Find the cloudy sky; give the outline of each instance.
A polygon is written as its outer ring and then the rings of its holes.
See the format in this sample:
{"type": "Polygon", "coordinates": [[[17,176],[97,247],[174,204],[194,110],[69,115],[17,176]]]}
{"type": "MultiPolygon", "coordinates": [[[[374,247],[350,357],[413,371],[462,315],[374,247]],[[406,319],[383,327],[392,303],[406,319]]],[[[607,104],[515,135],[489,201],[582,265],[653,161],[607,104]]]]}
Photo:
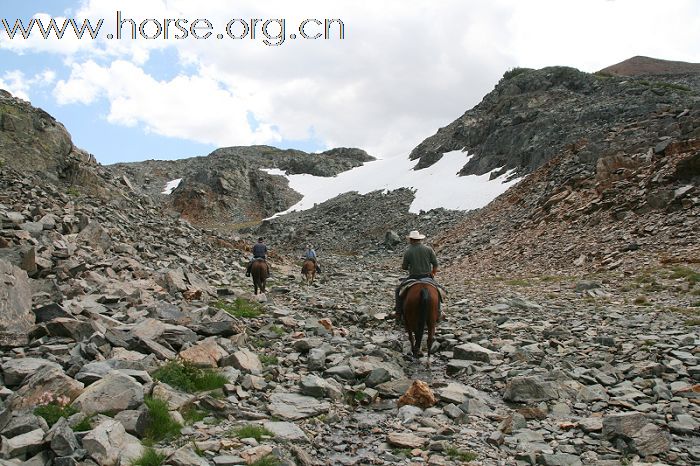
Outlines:
{"type": "MultiPolygon", "coordinates": [[[[90,20],[93,27],[103,20],[97,39],[77,39],[70,26],[62,39],[43,39],[37,26],[25,40],[18,31],[11,40],[4,26],[0,27],[0,86],[50,112],[67,126],[77,145],[91,152],[103,163],[205,155],[218,146],[262,144],[313,151],[339,146],[358,146],[380,158],[404,156],[419,142],[479,102],[507,69],[519,66],[538,68],[551,65],[566,65],[592,72],[635,55],[700,62],[700,3],[696,0],[530,0],[336,0],[332,1],[128,0],[2,0],[2,17],[10,28],[20,19],[26,28],[33,17],[47,25],[50,18],[56,18],[60,27],[65,19],[90,20]],[[339,22],[330,25],[330,38],[303,39],[298,27],[306,20],[341,19],[345,38],[339,39],[339,22]],[[116,11],[139,26],[144,21],[143,35],[155,37],[169,19],[169,36],[131,39],[131,22],[122,26],[122,39],[106,37],[116,32],[116,11]],[[174,26],[177,18],[189,33],[187,38],[174,26]],[[203,39],[195,39],[189,27],[200,18],[195,33],[203,39]],[[284,19],[284,42],[279,39],[284,19]]],[[[323,24],[308,20],[303,32],[309,37],[323,31],[323,24]]]]}

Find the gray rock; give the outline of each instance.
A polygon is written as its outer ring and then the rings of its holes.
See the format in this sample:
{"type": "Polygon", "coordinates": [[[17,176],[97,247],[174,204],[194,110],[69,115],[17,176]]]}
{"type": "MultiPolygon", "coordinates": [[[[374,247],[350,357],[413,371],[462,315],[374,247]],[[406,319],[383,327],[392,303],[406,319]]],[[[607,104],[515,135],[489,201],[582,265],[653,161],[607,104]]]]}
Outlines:
{"type": "Polygon", "coordinates": [[[315,371],[319,371],[325,369],[325,362],[327,354],[325,350],[321,348],[311,348],[309,351],[307,363],[309,370],[315,371]]]}
{"type": "Polygon", "coordinates": [[[387,382],[391,380],[391,374],[384,368],[379,367],[373,370],[366,378],[364,382],[367,387],[374,387],[382,383],[387,382]]]}
{"type": "Polygon", "coordinates": [[[244,372],[257,373],[262,372],[262,365],[257,355],[249,350],[245,349],[238,351],[221,361],[221,365],[225,365],[229,364],[238,369],[244,372]]]}
{"type": "Polygon", "coordinates": [[[9,347],[27,345],[27,336],[35,323],[35,315],[31,312],[32,294],[28,279],[27,272],[0,259],[0,346],[9,347]]]}
{"type": "Polygon", "coordinates": [[[310,442],[303,430],[293,423],[287,422],[266,422],[264,425],[265,429],[273,433],[276,440],[295,443],[302,442],[310,442]]]}
{"type": "Polygon", "coordinates": [[[351,367],[347,365],[340,365],[338,366],[330,367],[323,373],[328,377],[335,377],[347,381],[354,380],[355,374],[351,367]]]}
{"type": "Polygon", "coordinates": [[[390,230],[385,233],[384,244],[387,248],[392,249],[403,242],[401,238],[395,230],[390,230]]]}
{"type": "Polygon", "coordinates": [[[477,399],[467,399],[458,407],[465,413],[471,415],[485,415],[490,413],[493,411],[485,404],[477,399]]]}
{"type": "Polygon", "coordinates": [[[143,452],[144,447],[140,443],[138,439],[127,433],[121,423],[111,419],[107,419],[102,422],[92,430],[83,438],[82,443],[83,447],[87,452],[96,462],[102,466],[115,466],[119,464],[139,457],[143,452]]]}
{"type": "Polygon", "coordinates": [[[580,466],[583,464],[579,457],[575,455],[560,453],[555,454],[543,454],[541,457],[542,463],[546,466],[580,466]]]}
{"type": "Polygon", "coordinates": [[[327,412],[331,406],[326,402],[321,402],[311,397],[290,393],[274,393],[270,398],[270,402],[268,405],[268,409],[272,415],[285,420],[296,420],[315,416],[327,412]]]}
{"type": "Polygon", "coordinates": [[[2,437],[2,446],[0,449],[0,455],[2,458],[9,459],[14,458],[25,459],[27,455],[31,455],[43,449],[45,444],[44,437],[44,432],[41,428],[36,430],[19,435],[10,439],[2,437]]]}
{"type": "Polygon", "coordinates": [[[468,343],[454,347],[454,358],[456,359],[478,361],[489,363],[497,353],[474,343],[468,343]]]}
{"type": "Polygon", "coordinates": [[[630,439],[640,431],[648,422],[646,418],[642,413],[636,412],[609,415],[604,417],[602,422],[603,426],[603,435],[608,438],[612,438],[620,436],[626,439],[630,439]]]}
{"type": "Polygon", "coordinates": [[[44,228],[42,223],[36,222],[26,222],[19,225],[20,229],[26,231],[36,238],[40,237],[43,232],[44,228]]]}
{"type": "Polygon", "coordinates": [[[165,464],[175,466],[209,466],[209,462],[205,458],[201,457],[193,450],[191,446],[187,445],[176,450],[167,460],[165,464]]]}
{"type": "Polygon", "coordinates": [[[228,455],[219,455],[212,459],[213,463],[217,466],[230,466],[243,465],[248,463],[244,459],[238,456],[228,455]]]}
{"type": "Polygon", "coordinates": [[[649,423],[643,427],[630,438],[629,445],[632,451],[644,457],[654,455],[658,455],[667,452],[671,447],[671,438],[669,434],[654,424],[649,423]]]}
{"type": "Polygon", "coordinates": [[[3,427],[0,431],[0,435],[10,438],[39,429],[46,431],[49,429],[48,425],[42,417],[27,413],[16,413],[16,415],[7,420],[4,419],[6,414],[12,417],[12,413],[7,412],[0,415],[0,423],[3,427]]]}
{"type": "Polygon", "coordinates": [[[84,391],[78,398],[74,400],[73,405],[87,415],[102,412],[120,411],[137,408],[143,403],[144,397],[144,393],[143,386],[132,377],[126,375],[118,371],[112,371],[105,378],[87,387],[84,391]]]}
{"type": "Polygon", "coordinates": [[[61,368],[50,366],[42,366],[33,374],[25,379],[23,385],[7,399],[7,405],[10,409],[19,410],[37,406],[41,398],[47,392],[52,393],[54,397],[65,396],[72,400],[76,398],[83,390],[83,384],[66,375],[61,368]]]}
{"type": "Polygon", "coordinates": [[[141,438],[144,436],[148,423],[149,417],[147,409],[141,409],[139,410],[125,410],[118,413],[114,416],[115,420],[120,422],[128,433],[141,438]]]}
{"type": "Polygon", "coordinates": [[[552,400],[558,398],[557,391],[550,382],[546,382],[542,378],[535,376],[518,376],[508,380],[504,396],[504,400],[509,401],[527,403],[552,400]]]}
{"type": "Polygon", "coordinates": [[[47,434],[45,440],[50,443],[51,450],[58,456],[70,456],[81,447],[80,446],[76,437],[65,418],[60,418],[59,421],[54,424],[47,434]]]}
{"type": "Polygon", "coordinates": [[[106,251],[111,247],[112,243],[111,237],[98,221],[90,221],[86,227],[78,234],[77,239],[79,241],[87,244],[92,247],[106,251]]]}
{"type": "Polygon", "coordinates": [[[15,359],[11,359],[2,364],[2,371],[5,383],[8,387],[15,387],[21,385],[27,376],[34,374],[41,368],[50,366],[61,370],[61,367],[57,364],[46,359],[32,358],[17,358],[15,359]]]}
{"type": "Polygon", "coordinates": [[[322,398],[326,396],[328,392],[328,383],[322,378],[312,374],[302,378],[300,382],[300,387],[302,394],[316,398],[322,398]]]}

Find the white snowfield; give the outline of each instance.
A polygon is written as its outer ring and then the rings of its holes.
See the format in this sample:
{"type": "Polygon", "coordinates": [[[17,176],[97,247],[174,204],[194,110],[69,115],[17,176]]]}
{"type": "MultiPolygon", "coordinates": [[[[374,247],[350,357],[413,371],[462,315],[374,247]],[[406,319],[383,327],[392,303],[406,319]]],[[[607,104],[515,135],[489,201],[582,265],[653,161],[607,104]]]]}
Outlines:
{"type": "Polygon", "coordinates": [[[264,169],[269,174],[285,176],[289,181],[290,187],[305,197],[286,211],[275,214],[272,218],[294,211],[305,210],[343,193],[354,191],[363,194],[378,190],[392,190],[404,187],[414,189],[416,196],[408,211],[416,213],[442,207],[453,210],[472,210],[486,205],[521,179],[504,182],[511,173],[510,171],[493,180],[489,180],[490,173],[483,175],[457,176],[458,172],[468,161],[471,156],[461,151],[453,151],[444,154],[440,161],[430,167],[420,170],[411,170],[417,162],[403,157],[394,157],[371,162],[333,177],[319,177],[305,174],[297,175],[288,175],[279,169],[264,169]]]}
{"type": "Polygon", "coordinates": [[[163,192],[162,190],[162,194],[168,195],[172,194],[173,190],[177,188],[181,182],[182,181],[181,177],[180,179],[173,180],[168,182],[165,186],[163,192]]]}

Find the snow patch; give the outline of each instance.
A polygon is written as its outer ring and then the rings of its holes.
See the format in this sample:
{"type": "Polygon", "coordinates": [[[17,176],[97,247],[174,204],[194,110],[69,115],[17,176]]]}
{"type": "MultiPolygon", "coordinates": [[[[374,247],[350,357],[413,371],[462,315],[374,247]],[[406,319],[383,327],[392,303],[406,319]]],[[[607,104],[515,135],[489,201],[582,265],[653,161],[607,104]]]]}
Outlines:
{"type": "Polygon", "coordinates": [[[413,214],[441,207],[453,210],[470,210],[483,207],[519,181],[520,179],[506,181],[512,174],[512,170],[490,181],[490,174],[458,176],[458,172],[469,160],[472,156],[459,150],[445,153],[441,159],[430,167],[420,170],[412,170],[417,162],[401,157],[395,157],[369,162],[361,166],[333,177],[320,177],[306,174],[288,175],[277,169],[264,170],[271,174],[287,176],[291,188],[303,195],[303,199],[286,211],[275,214],[272,218],[294,211],[305,210],[343,193],[354,191],[363,194],[378,190],[388,191],[403,188],[412,188],[415,192],[415,198],[409,209],[413,214]]]}
{"type": "Polygon", "coordinates": [[[170,181],[166,184],[163,191],[162,190],[162,194],[169,195],[178,187],[182,180],[182,178],[170,181]]]}

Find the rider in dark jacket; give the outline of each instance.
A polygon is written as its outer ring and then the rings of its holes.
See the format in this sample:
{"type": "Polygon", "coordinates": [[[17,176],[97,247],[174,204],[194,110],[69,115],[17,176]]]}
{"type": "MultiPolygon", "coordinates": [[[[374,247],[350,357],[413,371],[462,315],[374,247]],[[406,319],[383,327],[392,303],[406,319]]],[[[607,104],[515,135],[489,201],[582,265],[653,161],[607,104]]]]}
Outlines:
{"type": "Polygon", "coordinates": [[[395,316],[398,323],[403,315],[403,311],[402,300],[399,294],[401,288],[406,281],[412,279],[418,279],[432,277],[437,273],[438,265],[437,258],[433,249],[420,242],[426,237],[415,230],[408,234],[409,246],[403,256],[402,269],[409,272],[409,276],[403,279],[395,291],[395,316]]]}
{"type": "MultiPolygon", "coordinates": [[[[249,262],[246,271],[246,276],[250,276],[250,273],[252,265],[255,260],[266,260],[267,251],[267,247],[264,242],[264,238],[259,237],[257,241],[253,246],[252,251],[253,256],[249,262]]],[[[269,264],[268,267],[269,270],[269,264]]]]}

